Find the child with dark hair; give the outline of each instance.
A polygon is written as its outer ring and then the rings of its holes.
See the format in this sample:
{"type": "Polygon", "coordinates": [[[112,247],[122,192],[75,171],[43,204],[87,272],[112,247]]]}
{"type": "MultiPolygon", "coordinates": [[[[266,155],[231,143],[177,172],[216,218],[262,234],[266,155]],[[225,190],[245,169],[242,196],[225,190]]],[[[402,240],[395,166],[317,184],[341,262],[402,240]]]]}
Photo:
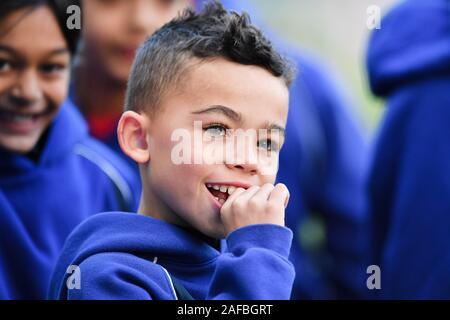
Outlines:
{"type": "Polygon", "coordinates": [[[74,227],[94,213],[107,210],[132,210],[137,207],[137,200],[133,195],[140,191],[132,189],[138,184],[127,177],[132,177],[130,168],[103,145],[89,137],[86,125],[78,111],[69,103],[64,103],[69,82],[71,57],[77,46],[78,30],[69,30],[66,26],[67,16],[67,6],[72,1],[44,0],[1,0],[0,6],[0,299],[44,299],[48,288],[49,277],[65,240],[74,227]]]}
{"type": "Polygon", "coordinates": [[[139,50],[129,79],[126,100],[126,111],[119,122],[118,137],[123,151],[139,164],[143,192],[138,214],[116,212],[100,214],[83,223],[68,239],[51,281],[49,299],[289,299],[295,274],[288,257],[293,233],[284,226],[284,212],[290,194],[283,184],[274,185],[280,150],[283,144],[289,99],[288,87],[294,74],[291,65],[275,51],[271,44],[250,21],[248,15],[227,12],[218,2],[211,2],[198,14],[188,10],[156,32],[139,50]],[[245,151],[232,143],[243,131],[252,133],[246,136],[245,151]],[[176,138],[180,132],[184,136],[181,153],[176,138]],[[69,266],[78,271],[71,277],[66,272],[69,266]],[[219,240],[226,238],[226,245],[221,248],[219,240]]]}
{"type": "MultiPolygon", "coordinates": [[[[286,142],[280,156],[280,169],[278,173],[278,181],[285,183],[291,191],[290,205],[286,212],[286,223],[295,233],[290,258],[296,267],[297,278],[294,285],[293,298],[308,299],[354,298],[366,291],[367,264],[364,259],[367,249],[365,245],[366,219],[364,212],[365,198],[363,181],[366,158],[366,143],[363,133],[351,111],[353,107],[340,85],[341,81],[334,77],[332,70],[316,57],[304,50],[282,42],[280,38],[270,35],[277,47],[291,57],[301,70],[291,85],[287,134],[290,138],[286,142]],[[311,227],[319,232],[308,232],[311,227]]],[[[122,112],[127,80],[136,48],[157,29],[174,17],[180,9],[190,5],[200,10],[204,1],[198,0],[121,0],[117,1],[90,0],[82,1],[83,21],[82,43],[76,59],[72,80],[71,98],[86,117],[91,134],[111,147],[127,160],[134,164],[121,150],[117,138],[117,124],[122,112]]],[[[240,12],[245,11],[251,13],[253,21],[263,25],[258,19],[257,11],[248,1],[222,0],[224,7],[240,12]]]]}

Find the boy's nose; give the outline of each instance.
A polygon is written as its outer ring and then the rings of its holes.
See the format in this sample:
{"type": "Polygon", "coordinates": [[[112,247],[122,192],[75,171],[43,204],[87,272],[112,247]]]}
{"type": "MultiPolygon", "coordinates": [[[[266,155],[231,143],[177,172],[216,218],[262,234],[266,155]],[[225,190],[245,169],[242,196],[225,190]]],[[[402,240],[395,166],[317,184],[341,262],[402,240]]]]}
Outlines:
{"type": "Polygon", "coordinates": [[[39,81],[36,75],[32,72],[23,72],[20,76],[19,74],[17,81],[13,85],[10,91],[10,98],[12,103],[16,106],[22,107],[27,106],[41,99],[43,94],[39,84],[39,81]]]}
{"type": "Polygon", "coordinates": [[[247,174],[254,175],[256,175],[258,172],[258,168],[256,164],[239,164],[231,165],[227,164],[228,167],[233,169],[235,170],[239,170],[247,174]]]}
{"type": "MultiPolygon", "coordinates": [[[[247,174],[254,175],[258,174],[259,170],[258,155],[254,147],[250,147],[249,149],[244,152],[238,152],[234,154],[231,160],[226,162],[227,167],[234,170],[238,170],[243,172],[247,174]]],[[[231,159],[226,159],[229,160],[231,159]]]]}

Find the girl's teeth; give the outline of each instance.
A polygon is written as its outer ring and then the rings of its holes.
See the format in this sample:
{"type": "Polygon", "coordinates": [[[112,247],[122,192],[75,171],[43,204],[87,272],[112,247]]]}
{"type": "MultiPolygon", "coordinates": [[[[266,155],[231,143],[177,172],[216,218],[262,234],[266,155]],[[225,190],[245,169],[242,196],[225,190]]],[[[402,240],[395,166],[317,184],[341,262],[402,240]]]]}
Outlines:
{"type": "Polygon", "coordinates": [[[212,188],[212,185],[211,184],[207,184],[208,189],[209,188],[212,188]]]}
{"type": "Polygon", "coordinates": [[[215,190],[220,190],[220,187],[216,185],[215,184],[212,188],[215,190]]]}
{"type": "Polygon", "coordinates": [[[233,186],[230,186],[228,189],[228,194],[231,195],[234,193],[237,188],[233,186]]]}
{"type": "Polygon", "coordinates": [[[228,189],[228,187],[226,186],[222,186],[221,185],[220,190],[222,193],[226,193],[228,189]]]}

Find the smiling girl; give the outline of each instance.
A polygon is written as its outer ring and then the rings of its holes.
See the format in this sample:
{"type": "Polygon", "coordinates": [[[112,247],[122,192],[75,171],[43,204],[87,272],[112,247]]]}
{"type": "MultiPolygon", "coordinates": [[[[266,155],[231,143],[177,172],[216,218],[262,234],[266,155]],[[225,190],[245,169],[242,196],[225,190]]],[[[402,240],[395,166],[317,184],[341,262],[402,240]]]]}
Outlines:
{"type": "Polygon", "coordinates": [[[138,194],[127,167],[105,147],[89,137],[86,126],[80,115],[72,105],[65,102],[70,75],[71,57],[75,50],[77,41],[77,30],[72,31],[66,28],[67,5],[73,3],[55,0],[1,0],[0,5],[0,266],[0,299],[43,299],[46,295],[49,275],[66,238],[76,225],[92,214],[106,210],[120,210],[135,208],[137,201],[132,195],[138,194]]]}

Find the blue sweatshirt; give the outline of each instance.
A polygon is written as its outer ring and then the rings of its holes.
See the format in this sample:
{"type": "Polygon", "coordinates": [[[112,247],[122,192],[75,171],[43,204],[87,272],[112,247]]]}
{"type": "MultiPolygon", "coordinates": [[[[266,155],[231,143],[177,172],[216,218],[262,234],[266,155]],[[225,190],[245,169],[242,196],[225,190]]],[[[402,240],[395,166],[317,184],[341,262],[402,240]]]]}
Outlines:
{"type": "Polygon", "coordinates": [[[138,184],[127,165],[105,146],[89,137],[85,123],[76,109],[66,102],[50,127],[45,142],[37,162],[26,156],[0,150],[0,299],[45,299],[51,272],[67,237],[76,226],[89,216],[107,210],[132,210],[137,207],[139,190],[135,189],[138,184]]]}
{"type": "Polygon", "coordinates": [[[374,93],[387,99],[387,112],[377,139],[370,171],[370,214],[372,222],[372,263],[381,266],[381,290],[376,294],[382,298],[450,298],[450,107],[450,2],[445,0],[429,0],[425,1],[406,1],[397,6],[382,20],[381,29],[374,32],[369,43],[367,62],[370,84],[374,93]]]}
{"type": "Polygon", "coordinates": [[[226,251],[220,252],[210,245],[206,238],[199,234],[156,219],[133,213],[113,212],[94,216],[78,227],[68,239],[52,277],[48,299],[111,299],[167,300],[178,299],[171,279],[181,284],[194,299],[289,299],[294,278],[294,269],[288,258],[293,233],[285,227],[273,225],[252,225],[235,230],[226,239],[226,251]]]}

